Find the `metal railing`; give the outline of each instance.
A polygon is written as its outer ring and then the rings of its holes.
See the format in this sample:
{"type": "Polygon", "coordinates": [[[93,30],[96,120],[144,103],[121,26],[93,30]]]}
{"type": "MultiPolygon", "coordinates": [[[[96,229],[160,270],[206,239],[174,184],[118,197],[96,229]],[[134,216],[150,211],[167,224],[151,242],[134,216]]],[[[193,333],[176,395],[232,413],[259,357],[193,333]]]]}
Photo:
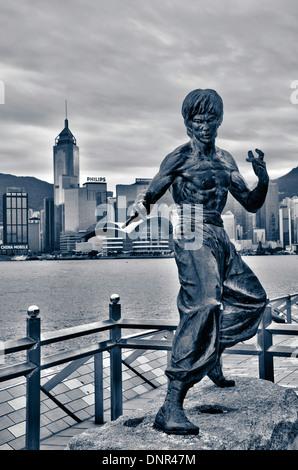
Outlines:
{"type": "MultiPolygon", "coordinates": [[[[41,390],[48,394],[52,387],[60,381],[83,361],[93,355],[94,361],[94,372],[95,404],[94,417],[96,424],[104,423],[103,390],[103,352],[108,351],[110,355],[110,384],[111,420],[117,419],[123,412],[122,399],[122,349],[145,350],[165,350],[170,355],[174,333],[177,327],[176,322],[167,322],[163,320],[130,320],[121,318],[121,308],[119,295],[111,295],[109,307],[109,320],[82,325],[42,334],[38,307],[33,306],[28,309],[27,328],[27,337],[4,342],[4,354],[6,355],[25,350],[27,354],[26,361],[0,369],[0,382],[23,376],[26,376],[26,450],[37,450],[40,446],[40,394],[41,390]],[[41,353],[41,348],[48,345],[101,332],[109,331],[109,339],[82,347],[50,355],[42,358],[41,353]],[[45,385],[41,387],[41,371],[66,363],[70,363],[45,385]],[[126,329],[147,331],[123,337],[121,331],[126,329]],[[161,339],[156,339],[160,332],[164,332],[161,339]]],[[[224,351],[230,354],[259,355],[259,378],[274,381],[274,356],[281,356],[286,357],[293,356],[298,349],[288,346],[273,346],[272,335],[298,335],[298,324],[293,324],[290,314],[289,303],[286,303],[288,322],[283,324],[273,322],[272,312],[275,307],[270,304],[278,304],[282,299],[291,300],[291,305],[297,300],[298,294],[278,299],[274,299],[268,303],[257,337],[257,345],[241,343],[224,351]]]]}
{"type": "Polygon", "coordinates": [[[282,323],[298,323],[298,292],[294,294],[289,294],[285,296],[274,298],[269,300],[269,302],[272,307],[272,316],[274,321],[282,323]],[[297,316],[293,315],[293,306],[297,308],[295,308],[297,316]]]}

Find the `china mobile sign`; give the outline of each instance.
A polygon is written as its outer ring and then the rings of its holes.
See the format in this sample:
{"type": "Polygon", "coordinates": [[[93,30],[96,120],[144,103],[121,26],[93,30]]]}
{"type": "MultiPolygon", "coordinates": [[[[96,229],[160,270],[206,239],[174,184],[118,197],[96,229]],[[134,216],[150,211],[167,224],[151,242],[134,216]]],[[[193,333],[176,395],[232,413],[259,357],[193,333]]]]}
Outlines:
{"type": "Polygon", "coordinates": [[[28,245],[24,244],[8,244],[4,245],[0,245],[1,250],[28,250],[28,245]]]}

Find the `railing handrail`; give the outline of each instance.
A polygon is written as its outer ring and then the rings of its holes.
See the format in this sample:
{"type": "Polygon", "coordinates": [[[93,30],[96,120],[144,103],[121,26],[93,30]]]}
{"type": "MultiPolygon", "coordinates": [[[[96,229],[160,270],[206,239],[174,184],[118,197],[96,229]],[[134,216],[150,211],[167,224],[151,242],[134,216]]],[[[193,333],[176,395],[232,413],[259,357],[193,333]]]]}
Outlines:
{"type": "Polygon", "coordinates": [[[9,354],[22,351],[29,349],[36,344],[36,341],[32,340],[31,338],[25,337],[24,338],[20,338],[15,340],[9,340],[2,343],[3,344],[4,354],[8,355],[9,354]]]}
{"type": "MultiPolygon", "coordinates": [[[[58,365],[78,361],[90,357],[94,357],[96,391],[95,422],[103,422],[103,404],[98,401],[103,400],[102,369],[102,352],[110,351],[111,420],[115,419],[122,414],[122,387],[121,352],[122,348],[138,350],[165,350],[170,354],[172,344],[173,332],[177,327],[177,321],[142,319],[121,319],[121,307],[116,296],[111,296],[109,319],[41,334],[40,329],[40,318],[36,318],[40,310],[35,306],[28,308],[27,329],[27,337],[4,342],[4,355],[27,350],[27,361],[0,369],[0,382],[22,376],[27,377],[27,388],[26,449],[39,449],[40,401],[40,372],[58,365]],[[41,347],[63,341],[97,333],[108,330],[111,336],[108,340],[97,342],[90,345],[52,354],[41,358],[41,347]],[[137,329],[146,331],[125,336],[121,336],[122,329],[137,329]],[[154,335],[160,335],[164,331],[166,338],[158,339],[154,335]]],[[[260,378],[274,381],[273,356],[289,356],[291,352],[289,347],[283,350],[272,344],[272,334],[298,334],[298,325],[287,324],[275,326],[272,322],[272,311],[275,307],[270,304],[276,300],[289,300],[289,295],[269,301],[258,334],[257,347],[252,350],[251,345],[242,344],[236,351],[226,349],[227,353],[257,354],[259,358],[259,372],[260,378]]],[[[291,298],[297,296],[298,294],[291,294],[291,298]]],[[[136,352],[131,354],[135,356],[136,352]]]]}
{"type": "MultiPolygon", "coordinates": [[[[76,338],[82,336],[94,334],[103,331],[107,331],[111,329],[115,326],[115,321],[105,320],[106,321],[95,322],[87,324],[66,328],[60,329],[60,330],[43,333],[41,334],[40,345],[43,346],[53,344],[57,342],[63,341],[76,338]]],[[[7,355],[15,352],[19,352],[24,351],[31,348],[36,342],[27,336],[22,338],[4,341],[2,344],[4,350],[4,354],[7,355]]]]}
{"type": "Polygon", "coordinates": [[[281,300],[288,300],[286,299],[291,298],[297,296],[298,296],[298,292],[295,293],[289,294],[288,294],[284,296],[277,297],[275,298],[269,299],[269,303],[275,302],[281,300]]]}
{"type": "Polygon", "coordinates": [[[41,340],[40,342],[41,346],[48,345],[58,342],[76,338],[87,335],[89,335],[104,331],[108,331],[115,327],[115,321],[109,320],[104,320],[102,321],[70,327],[55,331],[45,333],[41,334],[41,340]]]}
{"type": "MultiPolygon", "coordinates": [[[[116,327],[128,329],[136,329],[175,330],[177,327],[177,322],[169,322],[166,320],[160,320],[144,319],[140,320],[130,319],[122,319],[118,321],[107,320],[66,328],[41,334],[40,344],[41,346],[50,345],[55,343],[77,338],[83,336],[95,334],[104,331],[108,331],[116,327]]],[[[17,339],[2,342],[5,355],[30,349],[36,342],[28,337],[17,339]]]]}
{"type": "MultiPolygon", "coordinates": [[[[174,331],[177,327],[177,322],[164,320],[138,319],[121,319],[117,321],[113,320],[107,320],[75,326],[41,334],[40,346],[50,345],[58,342],[93,334],[104,331],[109,331],[115,328],[128,329],[141,329],[150,330],[144,334],[153,334],[157,331],[174,331]]],[[[77,348],[64,352],[46,356],[41,360],[40,367],[43,370],[86,356],[109,350],[116,346],[116,342],[110,340],[100,342],[92,346],[82,347],[77,348]]],[[[29,337],[25,337],[14,340],[9,340],[2,343],[4,347],[4,356],[16,352],[25,351],[31,349],[37,342],[29,337]]],[[[32,365],[27,362],[23,362],[0,369],[0,382],[10,378],[25,375],[33,370],[32,365]],[[7,369],[7,379],[4,376],[7,369]]],[[[142,333],[122,337],[119,346],[122,347],[131,340],[131,345],[142,333]]],[[[298,295],[298,293],[270,300],[269,304],[277,300],[287,299],[294,296],[298,295]]],[[[271,328],[272,332],[278,331],[278,328],[271,328]]],[[[283,330],[285,335],[287,330],[285,324],[283,330]]],[[[294,330],[290,329],[289,334],[294,330]]]]}
{"type": "MultiPolygon", "coordinates": [[[[175,330],[178,325],[174,322],[169,322],[165,320],[160,320],[144,319],[140,320],[132,319],[121,319],[120,321],[116,322],[112,320],[106,320],[60,329],[60,330],[41,333],[40,346],[53,344],[57,342],[64,341],[82,336],[89,335],[104,331],[110,330],[116,326],[123,328],[137,328],[144,329],[149,328],[156,329],[175,330]]],[[[16,352],[24,351],[32,347],[35,342],[31,339],[27,337],[9,340],[3,342],[4,354],[10,354],[16,352]]],[[[298,292],[270,299],[268,300],[269,304],[282,300],[285,301],[293,297],[298,296],[298,292]]]]}
{"type": "Polygon", "coordinates": [[[16,364],[0,369],[0,382],[2,382],[19,377],[24,376],[34,371],[35,367],[35,365],[30,363],[29,361],[25,362],[24,362],[16,364]]]}

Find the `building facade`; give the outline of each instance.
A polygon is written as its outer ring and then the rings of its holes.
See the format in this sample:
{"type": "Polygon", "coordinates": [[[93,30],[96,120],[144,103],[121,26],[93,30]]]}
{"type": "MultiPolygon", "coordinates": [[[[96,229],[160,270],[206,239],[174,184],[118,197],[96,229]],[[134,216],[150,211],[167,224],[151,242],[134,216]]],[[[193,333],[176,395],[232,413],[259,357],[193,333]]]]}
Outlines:
{"type": "Polygon", "coordinates": [[[261,208],[257,213],[256,218],[256,228],[265,229],[266,233],[266,239],[269,241],[275,241],[279,240],[279,203],[278,184],[277,182],[269,181],[268,192],[264,204],[261,208]]]}
{"type": "Polygon", "coordinates": [[[87,182],[81,187],[70,189],[66,189],[64,192],[64,231],[60,233],[70,232],[83,234],[94,229],[97,222],[107,215],[107,186],[105,181],[99,182],[87,182]]]}
{"type": "Polygon", "coordinates": [[[65,127],[55,139],[55,145],[53,149],[54,177],[54,219],[55,249],[60,249],[60,233],[65,231],[65,197],[64,199],[65,190],[70,189],[74,189],[79,187],[79,148],[76,143],[76,139],[71,132],[68,126],[68,119],[65,119],[65,127]]]}
{"type": "Polygon", "coordinates": [[[8,188],[6,193],[3,196],[3,244],[1,247],[2,253],[6,252],[10,253],[14,252],[18,253],[28,250],[28,194],[21,188],[8,188]]]}
{"type": "Polygon", "coordinates": [[[41,227],[42,233],[42,251],[45,253],[50,253],[54,251],[55,247],[54,212],[54,198],[44,198],[44,205],[42,213],[42,223],[41,221],[42,229],[41,227]]]}
{"type": "MultiPolygon", "coordinates": [[[[170,251],[172,248],[172,236],[167,231],[170,221],[163,220],[162,212],[168,216],[167,210],[162,211],[163,207],[170,209],[174,202],[169,190],[158,201],[150,213],[156,216],[148,220],[146,225],[143,225],[139,232],[138,228],[132,237],[132,234],[124,236],[123,233],[115,231],[115,235],[123,237],[123,247],[124,251],[152,252],[161,251],[170,251]],[[137,243],[138,239],[146,243],[137,243]],[[164,221],[168,226],[165,230],[164,221]]],[[[152,179],[137,178],[133,184],[127,185],[116,185],[116,199],[115,214],[116,222],[121,224],[127,220],[131,214],[133,204],[139,195],[146,190],[152,179]]]]}
{"type": "Polygon", "coordinates": [[[235,219],[234,215],[230,210],[223,215],[222,214],[223,225],[224,223],[224,228],[228,235],[231,241],[236,239],[236,230],[235,219]]]}
{"type": "Polygon", "coordinates": [[[28,229],[28,243],[30,252],[35,254],[39,254],[41,251],[41,229],[40,218],[36,217],[31,217],[33,218],[29,218],[28,229]]]}
{"type": "Polygon", "coordinates": [[[81,237],[83,236],[76,232],[65,231],[67,232],[61,232],[60,235],[60,252],[63,254],[67,254],[72,253],[76,251],[76,244],[81,241],[81,237]]]}

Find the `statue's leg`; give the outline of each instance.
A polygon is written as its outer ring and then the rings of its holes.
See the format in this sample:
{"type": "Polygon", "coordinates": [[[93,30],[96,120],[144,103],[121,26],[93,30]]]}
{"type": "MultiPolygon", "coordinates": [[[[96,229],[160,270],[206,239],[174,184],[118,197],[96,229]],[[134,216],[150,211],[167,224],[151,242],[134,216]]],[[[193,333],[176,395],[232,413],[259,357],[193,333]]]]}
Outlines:
{"type": "Polygon", "coordinates": [[[213,382],[213,383],[219,387],[223,388],[227,387],[231,387],[235,386],[235,381],[231,379],[226,379],[223,374],[221,363],[221,355],[224,349],[225,348],[220,348],[218,359],[218,360],[213,368],[209,371],[208,376],[213,382]]]}
{"type": "Polygon", "coordinates": [[[222,301],[223,305],[223,310],[220,328],[220,347],[223,349],[252,338],[257,332],[259,324],[266,306],[266,294],[257,277],[236,251],[234,246],[231,246],[228,266],[224,280],[222,301]]]}
{"type": "Polygon", "coordinates": [[[256,332],[263,312],[266,304],[266,294],[259,281],[252,271],[241,258],[236,251],[234,246],[229,242],[227,251],[226,264],[223,285],[223,295],[222,297],[223,309],[220,328],[220,337],[218,359],[214,367],[209,371],[208,376],[218,387],[231,387],[235,385],[235,381],[226,379],[223,375],[220,358],[225,348],[246,340],[252,337],[256,332]]]}
{"type": "Polygon", "coordinates": [[[222,233],[216,226],[205,227],[204,234],[204,243],[199,250],[184,250],[184,244],[175,241],[175,255],[179,274],[180,288],[177,300],[177,304],[180,316],[180,321],[175,334],[172,346],[171,360],[165,372],[168,378],[172,380],[178,380],[193,384],[198,382],[216,365],[220,336],[222,283],[224,270],[224,258],[225,254],[223,249],[219,249],[220,245],[218,237],[222,233]]]}
{"type": "Polygon", "coordinates": [[[176,380],[169,380],[168,388],[165,400],[163,405],[159,410],[155,418],[154,427],[168,434],[187,435],[197,435],[199,432],[199,428],[189,421],[184,412],[183,407],[183,402],[187,392],[190,387],[182,381],[176,380]]]}

